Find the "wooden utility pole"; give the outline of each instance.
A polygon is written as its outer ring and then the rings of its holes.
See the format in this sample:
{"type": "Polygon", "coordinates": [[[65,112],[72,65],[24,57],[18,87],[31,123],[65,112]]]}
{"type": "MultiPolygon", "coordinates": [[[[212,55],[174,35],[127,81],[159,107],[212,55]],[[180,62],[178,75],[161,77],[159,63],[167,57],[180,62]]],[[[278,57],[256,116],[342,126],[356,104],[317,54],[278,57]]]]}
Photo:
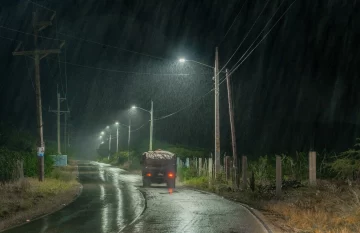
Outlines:
{"type": "Polygon", "coordinates": [[[282,183],[282,163],[281,156],[276,156],[276,195],[279,197],[281,195],[282,183]]]}
{"type": "Polygon", "coordinates": [[[226,69],[226,79],[228,95],[229,114],[230,120],[231,132],[232,146],[233,158],[234,178],[234,183],[237,189],[239,187],[238,170],[237,148],[236,145],[236,138],[234,122],[234,116],[232,98],[231,87],[229,73],[228,74],[228,69],[226,69]]]}
{"type": "Polygon", "coordinates": [[[219,101],[219,64],[218,53],[218,49],[216,46],[215,57],[214,80],[215,82],[215,179],[218,173],[220,173],[221,168],[220,167],[220,120],[219,101]]]}
{"type": "MultiPolygon", "coordinates": [[[[57,114],[57,137],[58,151],[58,155],[61,155],[61,123],[60,125],[61,118],[61,114],[63,113],[65,114],[70,112],[68,111],[61,111],[61,101],[63,101],[67,99],[65,98],[61,98],[60,94],[61,93],[57,92],[57,110],[49,110],[49,112],[52,112],[57,114]]],[[[65,131],[64,136],[66,133],[65,131]]],[[[66,116],[65,117],[66,119],[66,116]]]]}
{"type": "MultiPolygon", "coordinates": [[[[37,12],[33,12],[33,18],[34,40],[34,50],[30,51],[18,51],[19,46],[13,53],[14,56],[33,56],[35,63],[35,81],[36,103],[37,117],[38,139],[38,149],[37,147],[38,155],[38,169],[39,181],[44,181],[44,158],[45,146],[43,138],[43,132],[42,109],[41,93],[40,82],[40,60],[50,54],[59,54],[61,49],[42,50],[38,49],[38,33],[45,28],[53,24],[51,21],[38,21],[37,16],[37,12]]],[[[54,18],[55,12],[52,18],[54,18]]]]}

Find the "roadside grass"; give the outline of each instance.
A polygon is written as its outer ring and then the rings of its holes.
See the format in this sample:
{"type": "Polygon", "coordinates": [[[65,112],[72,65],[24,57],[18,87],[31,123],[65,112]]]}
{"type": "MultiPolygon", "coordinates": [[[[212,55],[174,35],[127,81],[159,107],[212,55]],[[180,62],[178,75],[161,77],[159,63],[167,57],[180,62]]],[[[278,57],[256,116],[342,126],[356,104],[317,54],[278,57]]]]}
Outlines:
{"type": "Polygon", "coordinates": [[[77,194],[80,186],[76,179],[76,167],[72,166],[61,168],[54,168],[50,176],[40,183],[36,178],[25,178],[16,182],[1,184],[0,187],[0,231],[8,227],[24,222],[29,219],[33,219],[41,215],[51,212],[60,208],[72,201],[77,194]]]}
{"type": "Polygon", "coordinates": [[[283,195],[279,198],[271,194],[266,195],[257,189],[254,192],[250,190],[242,191],[234,191],[231,186],[231,182],[217,181],[209,181],[207,177],[193,177],[182,181],[184,185],[216,193],[225,197],[248,205],[258,209],[276,226],[284,232],[318,233],[322,232],[335,233],[341,233],[360,232],[360,185],[353,185],[341,184],[333,182],[319,180],[316,188],[307,187],[295,188],[290,188],[283,190],[283,195]]]}

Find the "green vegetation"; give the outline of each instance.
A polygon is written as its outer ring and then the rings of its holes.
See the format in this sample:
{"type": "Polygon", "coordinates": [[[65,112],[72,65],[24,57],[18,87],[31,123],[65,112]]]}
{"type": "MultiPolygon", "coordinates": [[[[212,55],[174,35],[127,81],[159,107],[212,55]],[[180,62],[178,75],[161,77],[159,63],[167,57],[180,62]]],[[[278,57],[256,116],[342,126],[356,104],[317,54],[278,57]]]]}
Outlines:
{"type": "MultiPolygon", "coordinates": [[[[37,175],[38,159],[36,152],[36,141],[34,137],[27,132],[20,130],[16,130],[12,127],[6,126],[4,124],[0,124],[0,182],[5,182],[10,181],[16,179],[19,175],[18,168],[22,160],[23,164],[23,168],[24,176],[29,177],[34,177],[37,175]]],[[[46,149],[46,153],[44,158],[45,168],[45,176],[49,177],[53,169],[53,161],[50,156],[46,156],[52,154],[56,154],[56,148],[53,143],[48,143],[46,149]]]]}
{"type": "MultiPolygon", "coordinates": [[[[126,169],[135,170],[141,169],[140,162],[140,158],[142,154],[148,150],[149,145],[147,139],[134,148],[135,149],[130,151],[130,160],[129,160],[127,151],[120,151],[111,155],[109,160],[106,154],[104,149],[98,151],[98,157],[97,161],[111,164],[115,166],[119,166],[126,169]]],[[[160,149],[169,151],[175,153],[180,159],[191,158],[203,158],[207,157],[209,153],[207,150],[200,148],[192,148],[180,145],[173,145],[165,142],[159,141],[154,141],[154,150],[160,149]]]]}

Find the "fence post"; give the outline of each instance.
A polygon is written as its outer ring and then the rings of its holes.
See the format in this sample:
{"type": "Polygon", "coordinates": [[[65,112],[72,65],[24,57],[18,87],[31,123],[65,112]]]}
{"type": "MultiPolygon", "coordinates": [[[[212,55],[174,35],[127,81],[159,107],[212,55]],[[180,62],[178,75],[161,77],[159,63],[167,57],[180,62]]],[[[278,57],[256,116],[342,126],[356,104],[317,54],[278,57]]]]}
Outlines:
{"type": "Polygon", "coordinates": [[[280,196],[281,194],[282,178],[281,157],[282,156],[276,156],[276,196],[280,196]]]}
{"type": "Polygon", "coordinates": [[[186,158],[186,163],[185,165],[188,169],[190,166],[190,159],[188,158],[186,158]]]}
{"type": "Polygon", "coordinates": [[[213,177],[213,163],[212,158],[209,158],[208,163],[209,176],[209,180],[211,180],[213,177]]]}
{"type": "Polygon", "coordinates": [[[242,186],[243,190],[246,190],[247,188],[247,156],[242,156],[242,186]]]}
{"type": "Polygon", "coordinates": [[[316,186],[317,182],[316,181],[316,152],[314,151],[310,151],[309,154],[309,182],[310,186],[316,186]]]}
{"type": "Polygon", "coordinates": [[[202,174],[202,158],[198,158],[198,175],[201,176],[202,174]]]}
{"type": "Polygon", "coordinates": [[[179,157],[177,157],[177,168],[180,168],[181,166],[181,162],[180,164],[181,161],[179,157]]]}
{"type": "Polygon", "coordinates": [[[225,169],[225,172],[226,180],[229,180],[230,178],[230,156],[226,156],[225,159],[224,165],[225,169]]]}

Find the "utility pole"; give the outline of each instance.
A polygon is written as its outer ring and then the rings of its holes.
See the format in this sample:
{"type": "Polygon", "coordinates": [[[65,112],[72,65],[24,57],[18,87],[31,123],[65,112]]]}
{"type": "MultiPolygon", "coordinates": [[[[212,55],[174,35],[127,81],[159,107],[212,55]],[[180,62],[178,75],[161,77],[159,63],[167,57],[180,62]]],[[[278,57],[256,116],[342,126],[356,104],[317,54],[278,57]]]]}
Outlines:
{"type": "Polygon", "coordinates": [[[63,142],[64,146],[64,151],[65,155],[67,153],[68,141],[68,134],[67,123],[67,119],[68,115],[66,114],[70,113],[69,109],[67,113],[66,111],[64,114],[64,144],[63,142]]]}
{"type": "Polygon", "coordinates": [[[119,142],[119,125],[117,125],[117,146],[116,151],[118,154],[119,142]]]}
{"type": "Polygon", "coordinates": [[[111,132],[110,130],[109,139],[109,148],[108,157],[108,161],[110,159],[111,151],[111,132]]]}
{"type": "MultiPolygon", "coordinates": [[[[42,30],[51,25],[56,13],[52,16],[50,21],[38,21],[37,14],[36,10],[33,14],[33,18],[34,40],[34,50],[30,51],[18,51],[19,45],[13,53],[14,56],[33,56],[35,64],[35,82],[36,104],[37,121],[38,135],[38,149],[37,147],[38,155],[37,153],[38,159],[38,171],[39,181],[44,181],[44,160],[45,146],[43,138],[43,132],[42,109],[41,91],[40,84],[40,60],[50,54],[59,54],[61,49],[51,49],[47,50],[38,48],[38,33],[42,30]]],[[[64,43],[59,47],[61,48],[64,43]]]]}
{"type": "MultiPolygon", "coordinates": [[[[63,114],[69,113],[69,111],[61,111],[61,101],[63,101],[67,99],[65,98],[61,98],[60,94],[61,93],[57,92],[57,110],[50,110],[49,108],[49,112],[53,112],[57,114],[57,139],[58,151],[58,155],[61,155],[61,127],[60,123],[61,119],[61,113],[65,113],[63,114]]],[[[65,117],[66,119],[66,116],[65,117]]]]}
{"type": "Polygon", "coordinates": [[[220,115],[219,106],[219,70],[218,51],[218,47],[216,47],[215,56],[214,80],[215,82],[215,177],[220,171],[221,170],[220,165],[220,118],[219,113],[220,115]]]}
{"type": "Polygon", "coordinates": [[[128,161],[130,161],[130,144],[131,130],[131,119],[129,115],[129,119],[128,132],[128,161]]]}
{"type": "Polygon", "coordinates": [[[237,153],[236,138],[234,122],[234,114],[233,109],[232,96],[230,80],[228,69],[226,69],[226,79],[228,94],[229,115],[230,119],[231,132],[232,146],[233,158],[234,178],[234,183],[236,187],[237,189],[239,185],[238,182],[238,164],[237,153]]]}
{"type": "Polygon", "coordinates": [[[150,113],[151,117],[150,124],[150,138],[149,151],[152,151],[153,139],[153,101],[151,101],[151,108],[150,113]]]}

